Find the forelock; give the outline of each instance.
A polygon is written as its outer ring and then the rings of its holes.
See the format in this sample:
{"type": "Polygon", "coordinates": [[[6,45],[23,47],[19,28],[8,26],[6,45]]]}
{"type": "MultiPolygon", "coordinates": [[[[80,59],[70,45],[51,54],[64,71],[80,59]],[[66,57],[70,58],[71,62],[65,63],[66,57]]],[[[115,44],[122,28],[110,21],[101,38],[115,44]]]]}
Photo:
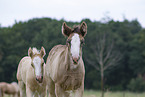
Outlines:
{"type": "Polygon", "coordinates": [[[34,55],[35,54],[40,54],[39,50],[36,49],[38,48],[34,48],[32,50],[34,55]]]}
{"type": "Polygon", "coordinates": [[[73,28],[72,32],[74,32],[80,34],[80,25],[74,25],[73,28]]]}

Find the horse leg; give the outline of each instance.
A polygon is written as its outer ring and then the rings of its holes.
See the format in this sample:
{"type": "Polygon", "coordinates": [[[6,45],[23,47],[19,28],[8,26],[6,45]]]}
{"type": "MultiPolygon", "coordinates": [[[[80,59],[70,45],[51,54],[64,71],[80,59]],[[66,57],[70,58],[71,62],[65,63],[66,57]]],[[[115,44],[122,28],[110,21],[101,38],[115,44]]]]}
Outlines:
{"type": "Polygon", "coordinates": [[[20,92],[16,93],[16,97],[20,97],[20,93],[18,93],[20,92]]]}
{"type": "MultiPolygon", "coordinates": [[[[70,95],[70,94],[64,91],[60,86],[61,85],[56,85],[56,93],[57,97],[69,97],[70,95]]],[[[79,97],[79,96],[78,95],[78,97],[79,97]]]]}
{"type": "Polygon", "coordinates": [[[2,91],[2,97],[4,97],[4,91],[2,91]]]}
{"type": "Polygon", "coordinates": [[[2,91],[0,87],[0,97],[2,97],[2,91]]]}
{"type": "Polygon", "coordinates": [[[47,91],[45,91],[41,93],[40,96],[41,97],[47,97],[47,91]]]}
{"type": "Polygon", "coordinates": [[[15,93],[14,95],[13,93],[11,97],[16,97],[15,93]]]}
{"type": "Polygon", "coordinates": [[[22,82],[24,81],[19,81],[18,84],[19,84],[20,92],[20,97],[26,97],[26,87],[24,83],[22,82]]]}
{"type": "Polygon", "coordinates": [[[17,97],[20,97],[20,92],[18,90],[17,97]]]}
{"type": "Polygon", "coordinates": [[[16,93],[12,95],[14,96],[12,97],[18,97],[17,93],[16,93]]]}
{"type": "Polygon", "coordinates": [[[49,97],[56,97],[55,92],[55,83],[51,80],[53,79],[49,78],[48,83],[48,87],[49,97]]]}
{"type": "MultiPolygon", "coordinates": [[[[33,93],[30,88],[26,86],[26,94],[27,96],[25,97],[33,97],[33,93]]],[[[35,95],[34,97],[36,97],[35,95]]]]}
{"type": "Polygon", "coordinates": [[[3,92],[1,88],[0,89],[0,97],[3,97],[3,92]]]}
{"type": "Polygon", "coordinates": [[[83,97],[84,87],[84,85],[80,85],[82,86],[74,92],[74,97],[83,97]]]}
{"type": "Polygon", "coordinates": [[[3,93],[1,91],[0,97],[3,97],[3,93]]]}

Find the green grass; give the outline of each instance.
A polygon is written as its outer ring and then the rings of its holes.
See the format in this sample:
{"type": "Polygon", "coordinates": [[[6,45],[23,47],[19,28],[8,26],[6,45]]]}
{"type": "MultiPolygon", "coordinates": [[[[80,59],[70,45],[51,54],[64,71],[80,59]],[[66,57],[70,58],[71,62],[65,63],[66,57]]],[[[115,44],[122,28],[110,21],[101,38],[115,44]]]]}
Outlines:
{"type": "MultiPolygon", "coordinates": [[[[105,96],[103,97],[145,97],[145,92],[143,93],[135,93],[124,91],[126,92],[105,92],[105,96]]],[[[101,97],[101,92],[99,91],[86,91],[85,90],[84,95],[83,97],[101,97]]]]}
{"type": "MultiPolygon", "coordinates": [[[[145,97],[145,92],[143,93],[136,93],[130,92],[124,91],[126,92],[105,92],[105,96],[103,97],[145,97]]],[[[83,97],[101,97],[101,92],[100,91],[86,90],[85,89],[83,97]]],[[[5,95],[5,97],[9,97],[11,96],[5,95]]]]}

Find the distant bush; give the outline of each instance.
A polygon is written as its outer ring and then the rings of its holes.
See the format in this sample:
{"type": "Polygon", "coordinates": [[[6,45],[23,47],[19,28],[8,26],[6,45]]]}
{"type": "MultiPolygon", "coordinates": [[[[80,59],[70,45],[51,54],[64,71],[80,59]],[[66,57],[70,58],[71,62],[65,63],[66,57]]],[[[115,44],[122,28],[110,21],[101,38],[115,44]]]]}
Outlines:
{"type": "Polygon", "coordinates": [[[133,79],[131,80],[128,86],[127,86],[130,91],[135,92],[144,92],[145,90],[145,82],[141,77],[137,77],[139,78],[133,79]]]}
{"type": "Polygon", "coordinates": [[[120,85],[112,86],[110,88],[110,85],[108,89],[112,91],[123,91],[123,87],[121,83],[120,85]]]}

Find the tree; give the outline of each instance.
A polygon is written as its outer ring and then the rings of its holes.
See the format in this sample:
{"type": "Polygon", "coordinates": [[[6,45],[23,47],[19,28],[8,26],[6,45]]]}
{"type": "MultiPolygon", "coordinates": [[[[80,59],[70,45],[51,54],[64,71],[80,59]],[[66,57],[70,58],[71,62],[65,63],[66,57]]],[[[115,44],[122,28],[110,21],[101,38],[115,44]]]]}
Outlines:
{"type": "Polygon", "coordinates": [[[132,41],[131,46],[132,48],[130,54],[130,58],[129,63],[130,61],[129,67],[134,71],[133,74],[133,75],[137,77],[139,75],[145,75],[145,60],[144,62],[145,56],[145,52],[144,47],[145,49],[145,43],[144,45],[145,41],[145,29],[142,30],[137,34],[136,35],[132,41]]]}
{"type": "Polygon", "coordinates": [[[104,97],[104,72],[109,69],[117,65],[117,64],[121,58],[121,57],[120,53],[114,50],[114,43],[112,39],[110,41],[110,38],[108,34],[106,33],[101,34],[103,35],[99,35],[99,38],[98,36],[95,43],[97,44],[92,46],[94,47],[91,48],[95,55],[95,58],[96,62],[93,61],[87,58],[86,59],[89,64],[93,66],[96,70],[100,71],[101,79],[101,83],[102,97],[104,97]]]}

